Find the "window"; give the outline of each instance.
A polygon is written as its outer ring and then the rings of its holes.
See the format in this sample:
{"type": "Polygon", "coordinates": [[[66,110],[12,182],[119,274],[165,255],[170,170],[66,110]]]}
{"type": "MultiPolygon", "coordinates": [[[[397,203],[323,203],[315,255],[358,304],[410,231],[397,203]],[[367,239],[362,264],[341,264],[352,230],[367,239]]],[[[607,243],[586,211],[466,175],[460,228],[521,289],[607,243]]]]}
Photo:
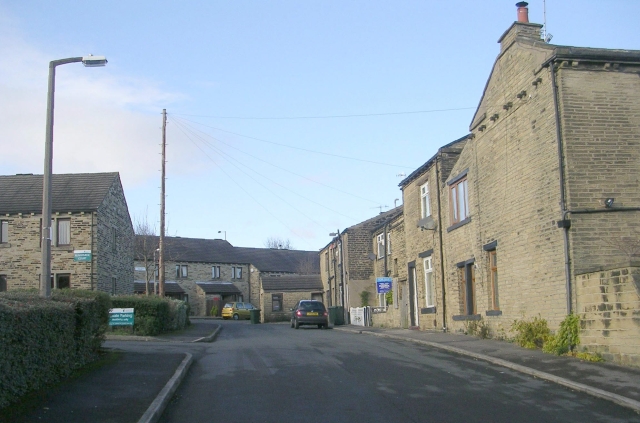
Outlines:
{"type": "Polygon", "coordinates": [[[8,241],[8,221],[4,220],[3,220],[1,221],[0,222],[0,243],[7,243],[8,241]]]}
{"type": "Polygon", "coordinates": [[[425,218],[431,215],[430,209],[430,205],[429,192],[428,182],[423,185],[422,185],[420,189],[421,195],[421,218],[425,218]]]}
{"type": "Polygon", "coordinates": [[[61,289],[70,288],[70,279],[71,275],[69,274],[56,274],[55,278],[56,280],[56,287],[57,289],[61,289]]]}
{"type": "Polygon", "coordinates": [[[66,245],[70,245],[70,219],[57,219],[56,226],[56,230],[57,236],[56,235],[57,244],[55,244],[59,246],[66,245]]]}
{"type": "Polygon", "coordinates": [[[186,265],[176,265],[176,278],[187,278],[188,276],[188,266],[186,265]]]}
{"type": "Polygon", "coordinates": [[[377,236],[377,257],[380,258],[384,257],[384,253],[385,247],[384,249],[385,243],[384,238],[384,234],[380,234],[378,235],[377,236]]]}
{"type": "Polygon", "coordinates": [[[278,312],[282,311],[283,298],[283,294],[272,294],[272,311],[274,312],[278,312]]]}
{"type": "Polygon", "coordinates": [[[490,299],[490,304],[491,310],[499,310],[498,289],[498,278],[497,261],[497,257],[496,250],[488,251],[489,255],[489,265],[490,299]]]}
{"type": "Polygon", "coordinates": [[[435,307],[435,291],[433,277],[432,257],[426,257],[423,262],[424,267],[425,289],[425,307],[435,307]]]}
{"type": "Polygon", "coordinates": [[[242,267],[232,267],[232,279],[242,279],[242,267]]]}
{"type": "Polygon", "coordinates": [[[451,223],[453,224],[461,222],[469,217],[467,180],[466,175],[454,183],[450,185],[451,218],[451,223]]]}
{"type": "Polygon", "coordinates": [[[219,279],[220,277],[220,266],[212,266],[212,278],[215,279],[219,279]]]}
{"type": "Polygon", "coordinates": [[[115,227],[113,227],[111,233],[112,251],[115,252],[116,252],[117,242],[117,228],[115,227]]]}
{"type": "Polygon", "coordinates": [[[0,275],[0,292],[8,291],[7,290],[7,280],[6,275],[0,275]]]}

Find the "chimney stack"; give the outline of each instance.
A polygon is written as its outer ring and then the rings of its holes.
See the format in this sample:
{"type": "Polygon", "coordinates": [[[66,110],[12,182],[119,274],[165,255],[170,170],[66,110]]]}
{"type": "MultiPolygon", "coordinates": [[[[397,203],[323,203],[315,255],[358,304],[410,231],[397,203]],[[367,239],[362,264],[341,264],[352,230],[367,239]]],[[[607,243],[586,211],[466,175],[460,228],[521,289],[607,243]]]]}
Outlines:
{"type": "Polygon", "coordinates": [[[528,12],[528,7],[527,9],[528,3],[526,2],[523,1],[516,3],[517,8],[518,6],[517,13],[517,21],[523,23],[529,23],[528,12]]]}

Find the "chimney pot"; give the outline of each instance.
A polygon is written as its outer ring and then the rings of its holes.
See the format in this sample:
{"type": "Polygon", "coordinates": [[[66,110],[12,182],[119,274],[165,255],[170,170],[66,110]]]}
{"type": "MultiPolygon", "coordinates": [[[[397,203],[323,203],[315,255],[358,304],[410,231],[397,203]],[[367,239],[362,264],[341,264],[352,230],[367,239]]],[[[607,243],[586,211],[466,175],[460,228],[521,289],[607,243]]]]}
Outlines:
{"type": "Polygon", "coordinates": [[[517,21],[523,23],[529,23],[528,14],[528,7],[527,9],[528,3],[523,1],[521,2],[515,3],[518,8],[517,13],[517,21]]]}

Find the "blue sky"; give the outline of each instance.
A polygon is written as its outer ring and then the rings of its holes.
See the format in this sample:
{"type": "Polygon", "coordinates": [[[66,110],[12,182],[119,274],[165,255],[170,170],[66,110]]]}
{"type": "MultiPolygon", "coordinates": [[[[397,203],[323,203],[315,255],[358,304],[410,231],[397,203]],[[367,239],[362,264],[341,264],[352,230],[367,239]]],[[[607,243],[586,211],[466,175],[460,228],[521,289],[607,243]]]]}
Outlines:
{"type": "MultiPolygon", "coordinates": [[[[363,221],[401,202],[400,179],[429,159],[437,148],[465,135],[499,48],[497,40],[516,18],[515,1],[242,1],[29,1],[0,1],[0,174],[43,173],[43,161],[48,61],[91,54],[108,56],[109,64],[103,68],[85,68],[78,64],[63,65],[57,70],[53,168],[55,173],[120,171],[132,220],[145,219],[159,226],[161,111],[167,108],[167,218],[169,235],[216,239],[223,230],[233,246],[262,247],[268,237],[288,238],[296,249],[317,250],[330,242],[329,233],[363,221]]],[[[640,50],[640,0],[546,1],[547,31],[553,35],[552,44],[640,50]]],[[[529,1],[530,22],[543,23],[543,1],[529,1]]]]}

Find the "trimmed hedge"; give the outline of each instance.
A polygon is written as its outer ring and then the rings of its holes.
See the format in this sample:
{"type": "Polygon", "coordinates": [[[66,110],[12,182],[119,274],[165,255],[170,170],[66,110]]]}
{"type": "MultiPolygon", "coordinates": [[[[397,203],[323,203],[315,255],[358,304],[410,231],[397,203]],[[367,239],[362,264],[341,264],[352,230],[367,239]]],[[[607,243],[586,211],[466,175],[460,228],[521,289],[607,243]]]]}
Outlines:
{"type": "Polygon", "coordinates": [[[32,291],[4,292],[0,296],[0,409],[15,401],[25,393],[39,389],[69,376],[71,372],[96,359],[103,340],[108,317],[109,297],[104,294],[88,291],[70,291],[66,292],[55,292],[51,299],[40,298],[37,292],[32,291]]]}
{"type": "Polygon", "coordinates": [[[153,296],[117,296],[112,298],[112,304],[113,308],[134,308],[134,334],[142,336],[154,336],[163,333],[184,328],[188,321],[187,315],[188,309],[186,302],[153,296]]]}

